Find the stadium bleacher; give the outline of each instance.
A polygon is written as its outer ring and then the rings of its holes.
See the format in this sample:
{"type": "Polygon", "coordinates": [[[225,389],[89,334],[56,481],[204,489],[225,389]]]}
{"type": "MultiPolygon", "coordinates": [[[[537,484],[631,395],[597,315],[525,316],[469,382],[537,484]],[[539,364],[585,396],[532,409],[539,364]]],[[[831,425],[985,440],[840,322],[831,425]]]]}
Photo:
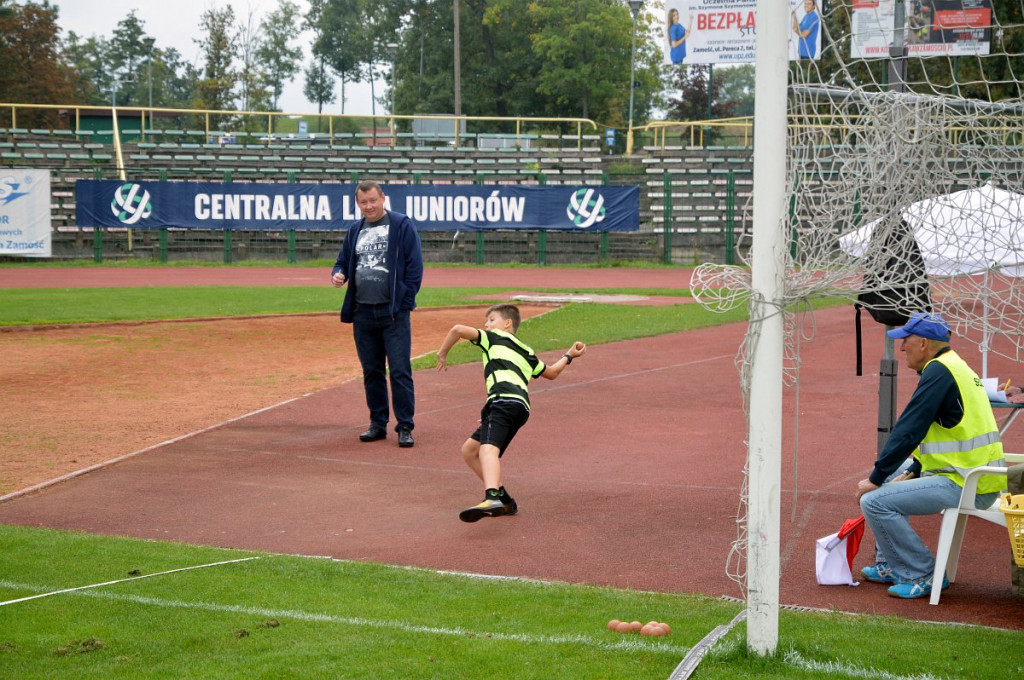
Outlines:
{"type": "MultiPolygon", "coordinates": [[[[474,145],[426,144],[400,133],[394,146],[366,133],[335,133],[332,140],[178,129],[145,131],[126,129],[121,132],[131,140],[120,145],[125,175],[130,179],[160,181],[177,180],[283,182],[355,182],[365,177],[400,183],[556,184],[560,185],[629,183],[641,186],[641,235],[647,233],[645,247],[631,250],[625,259],[689,260],[722,247],[727,176],[732,175],[730,190],[744,202],[750,191],[751,151],[743,148],[643,147],[631,163],[632,171],[614,170],[624,159],[602,153],[600,137],[546,134],[524,136],[525,145],[509,146],[504,141],[479,147],[480,135],[460,137],[460,142],[474,145]],[[673,236],[670,248],[649,245],[651,235],[663,235],[667,225],[673,236]]],[[[48,169],[52,172],[53,222],[59,232],[75,232],[74,180],[80,179],[118,179],[117,154],[112,143],[92,140],[106,139],[113,131],[17,129],[0,129],[0,166],[48,169]]],[[[563,235],[549,234],[544,240],[548,247],[559,245],[563,235]]],[[[513,246],[513,254],[525,248],[533,258],[537,247],[513,246]]],[[[601,257],[616,257],[608,248],[606,235],[601,257]]],[[[522,234],[506,236],[505,241],[521,241],[522,234]]]]}

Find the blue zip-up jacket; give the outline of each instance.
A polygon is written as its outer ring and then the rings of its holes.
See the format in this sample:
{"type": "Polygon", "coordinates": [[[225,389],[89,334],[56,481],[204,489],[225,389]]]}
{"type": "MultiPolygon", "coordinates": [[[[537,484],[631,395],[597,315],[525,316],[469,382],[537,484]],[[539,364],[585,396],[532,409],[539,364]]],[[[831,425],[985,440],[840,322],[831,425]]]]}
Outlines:
{"type": "MultiPolygon", "coordinates": [[[[390,290],[390,304],[389,311],[393,315],[401,311],[412,311],[416,306],[415,298],[421,286],[423,274],[423,261],[418,233],[412,222],[406,215],[387,210],[390,223],[386,261],[389,274],[390,290]]],[[[341,308],[340,317],[342,322],[351,323],[354,317],[356,292],[355,276],[356,260],[355,245],[360,231],[366,223],[363,217],[357,226],[347,231],[332,273],[342,272],[348,281],[346,294],[341,308]]]]}
{"type": "MultiPolygon", "coordinates": [[[[868,481],[879,487],[913,452],[923,440],[933,422],[948,428],[954,426],[962,420],[964,413],[963,403],[958,386],[949,369],[940,362],[929,362],[920,374],[920,380],[906,407],[897,420],[882,450],[878,455],[868,481]]],[[[916,459],[908,470],[918,475],[922,465],[916,459]]],[[[947,347],[940,350],[936,357],[952,349],[947,347]]]]}

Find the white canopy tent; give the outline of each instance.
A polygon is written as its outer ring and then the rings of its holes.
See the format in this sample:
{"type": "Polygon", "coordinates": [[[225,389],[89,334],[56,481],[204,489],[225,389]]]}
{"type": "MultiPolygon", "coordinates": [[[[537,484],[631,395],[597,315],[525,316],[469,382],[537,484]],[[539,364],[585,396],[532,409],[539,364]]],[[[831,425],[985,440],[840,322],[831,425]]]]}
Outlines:
{"type": "MultiPolygon", "coordinates": [[[[936,310],[959,328],[980,330],[982,334],[983,377],[987,377],[987,354],[991,347],[991,336],[997,332],[1006,335],[1014,345],[1019,360],[1024,326],[1019,278],[1024,277],[1024,195],[1001,189],[990,183],[977,188],[960,191],[919,201],[905,208],[900,216],[911,229],[922,256],[930,280],[945,279],[946,295],[935,300],[936,310]],[[976,302],[981,302],[984,311],[979,315],[974,309],[976,302]]],[[[867,255],[873,234],[886,218],[880,218],[842,236],[839,243],[844,252],[858,259],[867,255]]]]}

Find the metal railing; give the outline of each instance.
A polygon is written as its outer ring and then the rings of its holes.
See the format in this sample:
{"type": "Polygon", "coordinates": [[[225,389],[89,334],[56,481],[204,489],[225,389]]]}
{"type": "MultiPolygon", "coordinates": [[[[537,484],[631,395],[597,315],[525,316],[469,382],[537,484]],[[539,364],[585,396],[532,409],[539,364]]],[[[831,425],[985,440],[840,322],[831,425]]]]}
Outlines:
{"type": "MultiPolygon", "coordinates": [[[[0,115],[8,114],[11,128],[17,129],[19,113],[33,110],[56,111],[59,120],[67,125],[65,129],[75,133],[82,131],[82,115],[109,116],[113,123],[119,117],[138,117],[140,121],[139,131],[143,138],[163,131],[157,124],[162,120],[191,118],[190,122],[200,125],[205,138],[227,136],[240,132],[259,135],[258,140],[270,145],[280,133],[280,120],[313,119],[321,130],[325,121],[328,129],[325,136],[323,132],[309,133],[307,138],[325,140],[331,148],[342,140],[335,124],[359,129],[368,120],[376,140],[379,120],[386,126],[380,135],[386,145],[397,146],[399,138],[398,126],[404,121],[435,120],[450,123],[452,127],[451,139],[458,145],[467,123],[498,129],[515,129],[507,135],[518,146],[524,142],[529,130],[560,129],[565,126],[574,128],[577,147],[582,149],[585,131],[596,131],[599,125],[593,120],[581,118],[551,118],[438,115],[352,114],[309,114],[289,112],[229,111],[132,106],[113,107],[107,106],[0,103],[0,115]],[[217,116],[227,120],[227,125],[217,125],[217,116]]],[[[120,144],[120,135],[115,124],[115,147],[120,144]]]]}
{"type": "Polygon", "coordinates": [[[671,131],[682,139],[689,135],[689,146],[706,146],[706,140],[712,136],[727,137],[733,146],[751,147],[753,142],[753,116],[721,119],[690,121],[652,121],[640,128],[653,135],[652,145],[663,152],[667,144],[668,135],[671,131]]]}

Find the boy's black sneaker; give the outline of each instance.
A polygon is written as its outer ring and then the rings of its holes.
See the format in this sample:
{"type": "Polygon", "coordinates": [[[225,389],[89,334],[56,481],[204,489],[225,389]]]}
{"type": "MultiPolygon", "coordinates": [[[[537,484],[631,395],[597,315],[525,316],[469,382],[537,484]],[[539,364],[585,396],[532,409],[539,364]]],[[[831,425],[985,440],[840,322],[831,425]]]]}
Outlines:
{"type": "Polygon", "coordinates": [[[507,509],[506,515],[514,515],[518,513],[517,505],[514,499],[507,493],[506,489],[502,486],[499,490],[499,497],[507,509]]]}
{"type": "Polygon", "coordinates": [[[514,514],[517,510],[513,500],[510,505],[502,499],[499,491],[492,489],[488,489],[484,500],[480,503],[459,513],[459,519],[465,522],[475,522],[484,517],[495,517],[505,515],[514,514]]]}

